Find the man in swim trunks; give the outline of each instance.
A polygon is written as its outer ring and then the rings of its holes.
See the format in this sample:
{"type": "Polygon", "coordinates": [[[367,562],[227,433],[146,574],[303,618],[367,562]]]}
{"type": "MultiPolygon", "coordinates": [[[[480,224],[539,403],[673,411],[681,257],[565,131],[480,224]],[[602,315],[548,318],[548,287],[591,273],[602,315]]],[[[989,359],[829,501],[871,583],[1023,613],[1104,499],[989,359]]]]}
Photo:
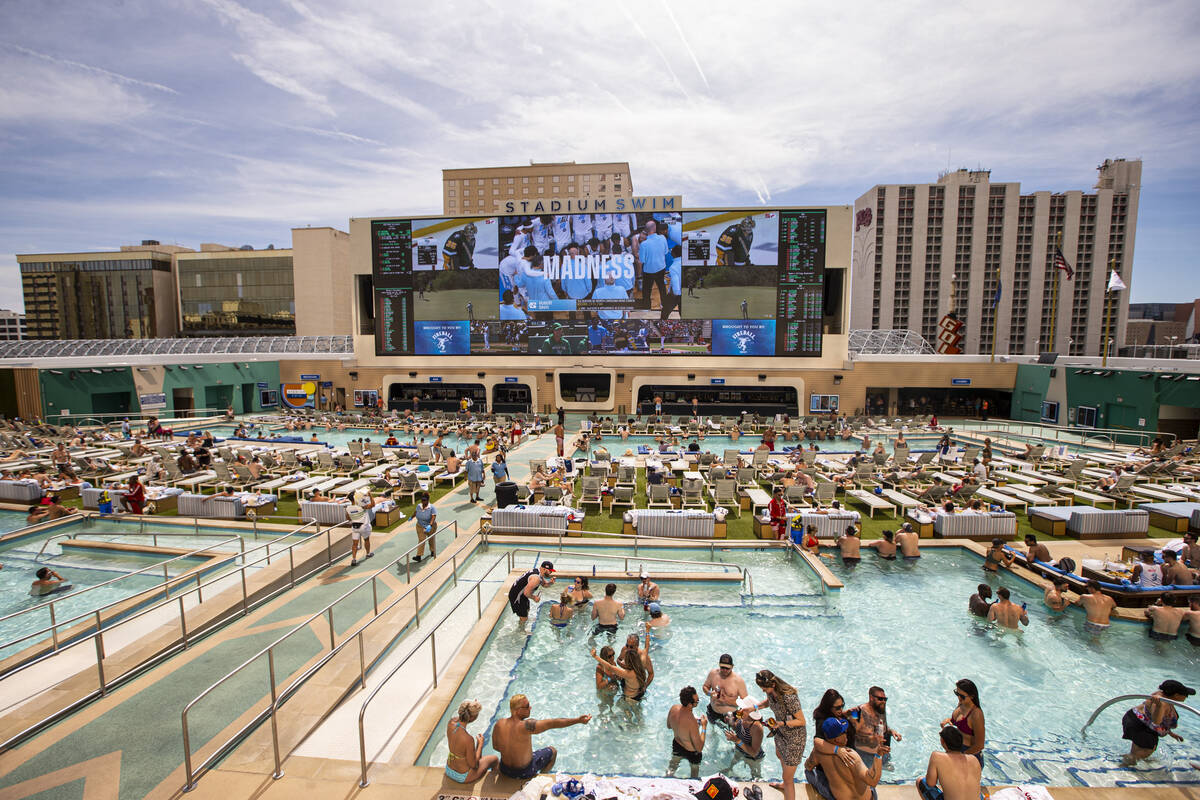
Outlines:
{"type": "Polygon", "coordinates": [[[554,582],[554,568],[552,562],[544,560],[538,569],[531,569],[517,579],[510,588],[508,596],[511,610],[518,618],[520,628],[525,629],[531,602],[540,602],[540,596],[536,593],[538,588],[542,586],[548,586],[554,582]]]}
{"type": "Polygon", "coordinates": [[[30,594],[38,596],[48,594],[54,591],[65,584],[66,580],[60,574],[48,567],[41,567],[36,574],[36,578],[31,584],[30,594]]]}
{"type": "Polygon", "coordinates": [[[913,559],[920,558],[919,539],[919,534],[915,531],[910,523],[907,522],[902,524],[901,528],[896,534],[895,539],[898,546],[904,559],[913,559]]]}
{"type": "Polygon", "coordinates": [[[1011,602],[1009,589],[1001,586],[997,591],[998,601],[989,608],[987,620],[995,622],[1006,628],[1016,630],[1022,625],[1028,626],[1029,619],[1024,607],[1011,602]]]}
{"type": "Polygon", "coordinates": [[[1183,621],[1187,623],[1189,627],[1186,636],[1187,640],[1194,646],[1200,646],[1200,595],[1192,595],[1189,599],[1189,606],[1188,610],[1184,612],[1183,621]]]}
{"type": "Polygon", "coordinates": [[[598,621],[592,635],[597,635],[603,632],[612,635],[616,634],[619,621],[625,618],[625,609],[623,604],[615,600],[615,595],[617,588],[616,583],[608,583],[605,588],[605,598],[593,601],[591,617],[598,621]]]}
{"type": "Polygon", "coordinates": [[[1174,605],[1174,598],[1162,596],[1155,603],[1144,610],[1144,614],[1152,623],[1148,632],[1149,638],[1157,640],[1173,640],[1178,638],[1178,631],[1186,612],[1183,608],[1174,605]]]}
{"type": "Polygon", "coordinates": [[[730,654],[724,653],[719,658],[718,667],[710,671],[702,687],[702,691],[711,699],[706,710],[708,719],[714,722],[728,722],[728,716],[736,711],[739,699],[747,697],[748,693],[744,679],[733,670],[734,663],[730,654]]]}
{"type": "Polygon", "coordinates": [[[666,776],[673,777],[682,759],[690,763],[690,777],[694,779],[698,778],[706,736],[708,719],[695,717],[693,712],[698,704],[698,694],[694,687],[688,686],[681,690],[679,696],[680,702],[672,706],[667,715],[667,727],[673,731],[672,752],[666,776]]]}
{"type": "Polygon", "coordinates": [[[640,574],[641,582],[638,587],[637,591],[639,603],[640,601],[644,609],[648,608],[649,604],[660,600],[660,587],[651,581],[648,573],[643,570],[640,574]]]}
{"type": "Polygon", "coordinates": [[[1114,599],[1103,594],[1098,581],[1090,580],[1087,586],[1087,592],[1081,595],[1074,603],[1082,606],[1086,612],[1085,631],[1092,633],[1098,633],[1110,627],[1110,616],[1116,605],[1114,599]]]}
{"type": "Polygon", "coordinates": [[[499,771],[505,776],[520,780],[528,780],[552,768],[556,760],[557,750],[552,746],[533,751],[531,739],[532,735],[580,724],[588,724],[592,716],[586,714],[572,718],[559,718],[539,720],[531,718],[531,705],[526,695],[518,694],[510,698],[510,717],[496,721],[492,733],[492,744],[500,755],[499,771]]]}
{"type": "Polygon", "coordinates": [[[943,751],[930,754],[926,775],[916,781],[916,786],[923,800],[975,800],[981,796],[981,765],[978,759],[963,753],[963,737],[961,732],[953,726],[947,726],[941,730],[940,737],[943,751]]]}
{"type": "Polygon", "coordinates": [[[1027,547],[1026,556],[1030,566],[1032,567],[1034,561],[1039,561],[1043,563],[1049,564],[1053,563],[1050,553],[1047,547],[1043,544],[1038,543],[1036,535],[1028,534],[1023,538],[1027,547]]]}
{"type": "Polygon", "coordinates": [[[883,530],[881,539],[870,543],[865,546],[876,550],[877,555],[881,558],[888,560],[896,560],[897,547],[894,538],[894,533],[890,530],[883,530]]]}
{"type": "Polygon", "coordinates": [[[860,549],[861,544],[856,526],[852,525],[848,525],[843,533],[837,540],[841,553],[842,559],[844,564],[852,566],[858,564],[861,560],[860,549]]]}
{"type": "Polygon", "coordinates": [[[1046,589],[1044,595],[1044,604],[1054,612],[1063,612],[1068,604],[1065,594],[1070,584],[1064,579],[1056,577],[1046,589]]]}
{"type": "Polygon", "coordinates": [[[646,629],[655,628],[661,628],[670,625],[670,617],[664,614],[660,604],[656,602],[652,602],[645,608],[651,618],[645,622],[646,629]]]}
{"type": "Polygon", "coordinates": [[[1163,558],[1163,585],[1172,584],[1178,586],[1191,586],[1195,584],[1195,578],[1190,570],[1178,560],[1177,554],[1172,550],[1164,548],[1162,552],[1163,558]]]}
{"type": "Polygon", "coordinates": [[[979,617],[987,618],[991,605],[988,601],[992,595],[991,587],[987,583],[982,583],[977,586],[977,593],[973,595],[969,598],[969,610],[972,615],[979,617]]]}

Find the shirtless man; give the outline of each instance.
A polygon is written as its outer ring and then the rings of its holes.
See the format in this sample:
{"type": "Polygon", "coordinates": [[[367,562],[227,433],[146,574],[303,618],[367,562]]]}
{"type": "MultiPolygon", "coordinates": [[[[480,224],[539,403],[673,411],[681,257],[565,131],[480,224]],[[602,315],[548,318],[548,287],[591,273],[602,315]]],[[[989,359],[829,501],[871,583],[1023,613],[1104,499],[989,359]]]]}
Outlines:
{"type": "Polygon", "coordinates": [[[1179,561],[1177,555],[1174,551],[1164,548],[1162,552],[1163,556],[1163,584],[1173,584],[1179,586],[1191,586],[1195,584],[1195,579],[1191,571],[1179,561]]]}
{"type": "Polygon", "coordinates": [[[873,797],[873,788],[879,783],[882,767],[882,759],[876,759],[869,769],[854,748],[847,748],[849,723],[837,717],[828,717],[821,725],[821,738],[836,748],[834,755],[827,755],[814,748],[804,766],[806,779],[820,795],[828,800],[868,800],[873,797]]]}
{"type": "Polygon", "coordinates": [[[1067,590],[1070,584],[1065,579],[1057,578],[1046,588],[1044,595],[1044,604],[1054,612],[1063,612],[1069,603],[1064,594],[1067,590]]]}
{"type": "Polygon", "coordinates": [[[1049,564],[1053,562],[1049,550],[1045,545],[1038,542],[1036,536],[1032,534],[1028,534],[1023,538],[1027,547],[1026,558],[1032,568],[1034,560],[1049,564]]]}
{"type": "Polygon", "coordinates": [[[553,432],[556,442],[557,455],[562,458],[564,454],[564,445],[565,429],[562,423],[554,425],[553,432]]]}
{"type": "Polygon", "coordinates": [[[694,779],[698,778],[706,736],[708,719],[694,717],[693,712],[698,704],[698,694],[693,686],[686,686],[679,694],[680,703],[673,705],[667,716],[667,727],[673,732],[672,753],[668,766],[666,777],[674,777],[681,760],[687,760],[690,764],[690,777],[694,779]]]}
{"type": "Polygon", "coordinates": [[[913,529],[911,523],[904,523],[895,536],[896,542],[904,559],[914,559],[920,557],[919,540],[919,535],[913,529]]]}
{"type": "Polygon", "coordinates": [[[977,593],[970,597],[968,606],[971,614],[978,617],[987,618],[991,605],[988,601],[992,595],[991,587],[987,583],[982,583],[977,586],[977,593]]]}
{"type": "Polygon", "coordinates": [[[1188,532],[1183,535],[1184,546],[1179,555],[1179,559],[1186,565],[1195,569],[1200,568],[1200,545],[1197,544],[1197,534],[1193,532],[1188,532]]]}
{"type": "Polygon", "coordinates": [[[1087,585],[1088,591],[1080,596],[1074,603],[1082,606],[1086,612],[1085,631],[1092,633],[1098,633],[1110,627],[1110,616],[1116,605],[1115,601],[1110,597],[1102,593],[1099,583],[1094,580],[1090,580],[1087,585]]]}
{"type": "Polygon", "coordinates": [[[860,562],[861,558],[860,551],[860,541],[857,528],[853,525],[846,526],[844,533],[838,538],[837,542],[840,548],[843,563],[849,565],[854,565],[860,562]]]}
{"type": "Polygon", "coordinates": [[[648,608],[649,604],[660,600],[660,587],[651,581],[648,572],[642,571],[640,575],[641,581],[637,590],[638,598],[644,609],[648,608]]]}
{"type": "Polygon", "coordinates": [[[945,726],[940,735],[943,752],[931,752],[926,775],[915,783],[922,800],[974,800],[981,796],[981,765],[978,759],[963,752],[963,737],[961,732],[953,726],[945,726]]]}
{"type": "Polygon", "coordinates": [[[1174,598],[1160,597],[1155,603],[1144,610],[1144,614],[1152,623],[1148,632],[1149,638],[1157,640],[1173,640],[1178,638],[1178,631],[1186,613],[1185,609],[1178,607],[1174,604],[1174,598]]]}
{"type": "Polygon", "coordinates": [[[1187,640],[1194,646],[1200,646],[1200,595],[1192,595],[1189,599],[1189,609],[1183,613],[1183,621],[1187,622],[1189,627],[1186,636],[1187,640]]]}
{"type": "Polygon", "coordinates": [[[608,583],[605,588],[605,597],[593,602],[592,607],[591,617],[598,621],[592,635],[597,635],[603,632],[613,635],[617,632],[618,623],[625,618],[625,609],[622,603],[614,599],[617,588],[616,583],[608,583]]]}
{"type": "Polygon", "coordinates": [[[492,733],[492,744],[500,755],[499,771],[505,776],[520,780],[529,780],[541,772],[550,770],[555,762],[558,751],[552,746],[533,751],[531,739],[532,735],[580,724],[587,724],[592,716],[584,714],[578,717],[539,720],[531,718],[531,705],[526,695],[518,694],[510,699],[510,717],[496,721],[492,733]]]}
{"type": "Polygon", "coordinates": [[[1008,629],[1019,629],[1020,625],[1028,626],[1029,619],[1024,607],[1011,602],[1009,589],[1000,586],[997,590],[998,601],[989,608],[987,620],[995,622],[1008,629]]]}
{"type": "Polygon", "coordinates": [[[895,560],[896,556],[897,548],[894,538],[895,534],[889,530],[884,530],[882,533],[882,538],[864,546],[875,549],[878,557],[888,560],[895,560]]]}
{"type": "Polygon", "coordinates": [[[730,654],[726,653],[719,656],[718,667],[710,671],[701,689],[711,699],[706,711],[708,719],[714,722],[728,722],[728,716],[736,711],[738,699],[747,697],[748,693],[744,679],[733,670],[733,660],[730,654]]]}
{"type": "Polygon", "coordinates": [[[648,605],[646,609],[651,618],[645,622],[646,629],[665,627],[670,624],[670,617],[664,614],[659,603],[653,602],[648,605]]]}

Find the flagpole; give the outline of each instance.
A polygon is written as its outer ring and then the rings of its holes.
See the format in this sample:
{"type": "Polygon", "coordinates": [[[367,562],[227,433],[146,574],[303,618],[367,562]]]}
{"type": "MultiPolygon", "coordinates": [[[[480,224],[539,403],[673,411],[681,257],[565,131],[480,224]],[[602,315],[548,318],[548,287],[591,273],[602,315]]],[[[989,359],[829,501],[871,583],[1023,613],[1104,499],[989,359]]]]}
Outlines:
{"type": "MultiPolygon", "coordinates": [[[[1103,345],[1103,349],[1102,366],[1106,366],[1109,349],[1109,335],[1111,324],[1111,310],[1112,296],[1113,292],[1110,288],[1106,288],[1105,325],[1103,345]]],[[[1113,258],[1110,263],[1111,268],[1115,274],[1117,260],[1113,258]]]]}
{"type": "MultiPolygon", "coordinates": [[[[1061,280],[1061,270],[1052,262],[1052,268],[1055,274],[1055,279],[1053,287],[1052,295],[1050,328],[1048,352],[1052,352],[1056,351],[1056,328],[1057,306],[1059,287],[1061,280]]],[[[1056,249],[1061,249],[1062,239],[1062,230],[1060,229],[1057,235],[1056,249]]]]}

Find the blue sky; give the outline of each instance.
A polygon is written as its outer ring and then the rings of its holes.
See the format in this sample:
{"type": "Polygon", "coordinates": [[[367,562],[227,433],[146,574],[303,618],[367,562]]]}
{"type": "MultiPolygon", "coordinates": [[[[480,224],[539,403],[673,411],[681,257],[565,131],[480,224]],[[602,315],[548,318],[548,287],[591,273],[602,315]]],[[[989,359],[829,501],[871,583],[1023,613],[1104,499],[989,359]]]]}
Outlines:
{"type": "Polygon", "coordinates": [[[195,0],[80,3],[0,3],[0,307],[22,307],[15,253],[114,249],[147,238],[194,247],[203,242],[290,246],[290,228],[307,224],[346,228],[349,216],[441,212],[440,169],[557,160],[629,160],[638,194],[682,194],[687,205],[848,204],[875,183],[929,182],[946,167],[991,168],[994,181],[1021,181],[1024,191],[1090,189],[1105,157],[1143,158],[1144,170],[1131,296],[1134,301],[1184,301],[1200,296],[1200,270],[1191,251],[1200,222],[1200,6],[1193,2],[940,4],[668,1],[415,3],[195,0]]]}

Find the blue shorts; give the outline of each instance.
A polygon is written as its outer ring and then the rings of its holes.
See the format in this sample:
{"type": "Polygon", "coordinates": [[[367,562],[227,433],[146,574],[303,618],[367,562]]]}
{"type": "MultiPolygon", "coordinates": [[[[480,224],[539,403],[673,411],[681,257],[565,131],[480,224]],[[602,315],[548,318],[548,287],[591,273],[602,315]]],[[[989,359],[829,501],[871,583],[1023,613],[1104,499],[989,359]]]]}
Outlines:
{"type": "Polygon", "coordinates": [[[505,776],[516,779],[525,780],[531,779],[547,768],[554,759],[555,751],[550,746],[533,752],[531,762],[523,768],[510,767],[501,761],[499,765],[499,771],[505,776]]]}

